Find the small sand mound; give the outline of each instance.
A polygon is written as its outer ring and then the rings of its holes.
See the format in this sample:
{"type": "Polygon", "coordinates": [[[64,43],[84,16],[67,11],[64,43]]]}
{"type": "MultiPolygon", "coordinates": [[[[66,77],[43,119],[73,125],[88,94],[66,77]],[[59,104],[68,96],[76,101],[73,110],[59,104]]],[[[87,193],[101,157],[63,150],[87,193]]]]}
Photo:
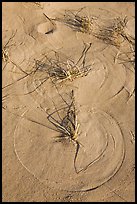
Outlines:
{"type": "Polygon", "coordinates": [[[55,31],[55,26],[50,22],[45,22],[47,23],[42,23],[38,25],[37,30],[38,32],[44,34],[48,34],[53,33],[54,29],[55,31]]]}

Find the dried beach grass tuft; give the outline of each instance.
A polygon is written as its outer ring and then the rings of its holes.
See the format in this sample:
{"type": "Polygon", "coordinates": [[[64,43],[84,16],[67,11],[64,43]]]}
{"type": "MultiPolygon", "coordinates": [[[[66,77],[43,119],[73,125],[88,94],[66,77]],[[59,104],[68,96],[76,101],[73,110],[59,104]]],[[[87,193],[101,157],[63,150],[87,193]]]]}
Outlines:
{"type": "Polygon", "coordinates": [[[38,85],[34,84],[36,86],[30,89],[32,90],[24,94],[26,95],[35,92],[35,91],[47,82],[47,80],[51,80],[53,86],[58,84],[62,84],[64,82],[69,81],[73,82],[72,81],[79,77],[83,77],[88,75],[89,72],[93,69],[91,64],[87,64],[87,54],[92,44],[88,44],[84,44],[84,47],[82,52],[80,56],[77,61],[75,59],[75,61],[64,55],[55,51],[53,51],[47,54],[42,54],[42,57],[38,60],[34,59],[34,64],[31,72],[27,75],[31,77],[31,84],[28,86],[32,86],[33,82],[36,81],[38,82],[38,85]]]}
{"type": "Polygon", "coordinates": [[[124,30],[126,26],[128,21],[127,17],[123,18],[117,17],[117,19],[116,17],[112,23],[111,21],[111,24],[107,26],[102,26],[99,28],[99,32],[98,29],[93,35],[99,39],[100,39],[107,44],[117,46],[115,47],[120,47],[121,43],[126,39],[126,33],[125,35],[124,30]]]}
{"type": "Polygon", "coordinates": [[[67,58],[65,61],[60,60],[60,58],[59,53],[58,53],[54,51],[55,55],[55,59],[51,58],[50,58],[46,55],[45,54],[44,59],[40,60],[35,60],[35,64],[36,70],[42,71],[46,72],[49,78],[51,79],[53,83],[59,83],[63,82],[67,80],[73,81],[75,79],[79,77],[82,77],[87,75],[91,69],[91,65],[85,65],[86,57],[88,51],[91,47],[91,43],[88,45],[85,44],[85,45],[81,55],[79,59],[75,62],[72,60],[67,58]]]}
{"type": "Polygon", "coordinates": [[[46,111],[47,115],[48,115],[47,118],[52,125],[57,129],[55,130],[61,134],[55,138],[55,143],[58,142],[60,142],[66,144],[65,142],[68,141],[74,144],[76,148],[76,150],[74,158],[74,167],[75,171],[77,174],[84,170],[86,169],[83,169],[79,171],[78,172],[76,165],[77,156],[79,151],[80,146],[84,146],[78,141],[79,130],[80,124],[79,124],[77,119],[75,103],[74,90],[73,90],[68,94],[67,94],[69,97],[69,101],[71,102],[66,101],[59,92],[57,88],[56,86],[56,89],[61,98],[64,102],[66,107],[57,109],[57,108],[53,100],[52,100],[55,110],[53,113],[48,113],[48,111],[46,111]],[[66,111],[62,112],[64,113],[62,117],[60,113],[62,109],[66,111]]]}
{"type": "Polygon", "coordinates": [[[54,105],[55,110],[54,112],[49,114],[47,110],[47,117],[49,121],[49,122],[53,124],[57,130],[57,131],[61,133],[61,135],[60,135],[56,138],[56,142],[61,142],[62,140],[67,139],[70,141],[76,141],[78,136],[79,125],[77,121],[76,111],[74,97],[74,92],[73,89],[69,95],[70,97],[70,103],[69,103],[61,96],[63,100],[65,103],[65,107],[60,109],[57,109],[55,103],[52,101],[54,105]],[[63,109],[65,110],[62,118],[60,114],[61,109],[63,109]],[[58,118],[59,119],[56,119],[55,114],[57,114],[58,118]]]}
{"type": "Polygon", "coordinates": [[[84,16],[80,14],[80,13],[85,7],[77,11],[65,10],[65,15],[64,13],[63,17],[57,18],[55,20],[63,23],[71,28],[75,31],[85,33],[91,33],[92,31],[93,22],[91,22],[95,19],[93,18],[91,18],[85,15],[84,16]]]}

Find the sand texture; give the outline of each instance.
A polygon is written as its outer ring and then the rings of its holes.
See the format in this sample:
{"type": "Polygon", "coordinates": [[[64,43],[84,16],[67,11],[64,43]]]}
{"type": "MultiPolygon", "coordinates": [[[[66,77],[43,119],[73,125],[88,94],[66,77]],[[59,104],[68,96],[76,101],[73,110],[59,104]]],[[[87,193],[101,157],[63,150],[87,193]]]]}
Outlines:
{"type": "Polygon", "coordinates": [[[135,18],[134,3],[127,2],[103,2],[97,3],[91,2],[8,2],[2,2],[2,9],[2,129],[2,153],[2,184],[3,202],[83,202],[134,202],[135,198],[135,119],[134,114],[135,108],[135,18]]]}

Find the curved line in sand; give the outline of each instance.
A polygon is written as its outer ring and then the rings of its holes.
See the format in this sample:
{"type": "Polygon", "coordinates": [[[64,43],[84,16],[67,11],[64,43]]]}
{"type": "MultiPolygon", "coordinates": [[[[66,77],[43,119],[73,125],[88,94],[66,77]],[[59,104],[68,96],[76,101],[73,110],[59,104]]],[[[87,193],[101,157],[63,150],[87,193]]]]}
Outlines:
{"type": "MultiPolygon", "coordinates": [[[[84,187],[75,190],[67,189],[67,185],[66,184],[64,189],[63,187],[63,190],[73,192],[83,192],[93,190],[99,187],[114,177],[119,170],[123,163],[125,155],[125,151],[123,134],[121,129],[119,125],[113,117],[102,111],[98,111],[94,114],[98,113],[100,114],[108,120],[110,124],[114,124],[113,123],[117,126],[120,136],[118,142],[118,137],[116,138],[114,134],[114,136],[110,134],[110,135],[112,138],[113,143],[114,147],[114,152],[112,157],[117,155],[119,158],[114,167],[113,166],[113,171],[112,169],[108,170],[112,173],[108,173],[108,174],[107,178],[103,178],[103,180],[96,184],[94,182],[94,186],[93,187],[91,183],[90,185],[88,180],[88,186],[90,186],[91,187],[86,187],[86,184],[84,184],[84,187]],[[120,146],[118,145],[121,144],[120,146]],[[115,154],[116,152],[116,155],[115,154]]],[[[24,168],[31,174],[41,182],[42,182],[43,184],[44,180],[41,180],[37,175],[36,177],[35,173],[26,166],[18,153],[16,140],[16,136],[17,136],[16,132],[19,124],[24,118],[22,118],[18,123],[14,132],[14,147],[16,155],[19,161],[24,168]]],[[[92,160],[91,164],[88,164],[88,167],[82,171],[80,170],[82,174],[83,172],[81,179],[86,175],[86,172],[90,175],[89,171],[91,171],[92,171],[92,164],[94,166],[102,157],[109,144],[108,141],[104,149],[100,155],[94,161],[94,163],[92,160]],[[90,169],[91,167],[91,170],[90,169]]],[[[21,115],[24,116],[27,111],[26,111],[21,115]]],[[[59,187],[59,184],[57,184],[57,187],[59,187]]],[[[49,179],[48,178],[50,184],[50,177],[49,179]]],[[[42,173],[44,170],[44,169],[42,169],[42,173]]],[[[46,166],[44,164],[44,166],[43,168],[46,166]]],[[[92,184],[92,180],[91,178],[91,182],[92,184]]],[[[34,168],[33,166],[32,170],[34,168]]],[[[92,174],[92,172],[91,172],[91,176],[92,174]]],[[[45,182],[47,180],[46,178],[45,182]]],[[[113,158],[112,161],[113,163],[113,158]]],[[[99,166],[98,168],[100,168],[99,166]]]]}

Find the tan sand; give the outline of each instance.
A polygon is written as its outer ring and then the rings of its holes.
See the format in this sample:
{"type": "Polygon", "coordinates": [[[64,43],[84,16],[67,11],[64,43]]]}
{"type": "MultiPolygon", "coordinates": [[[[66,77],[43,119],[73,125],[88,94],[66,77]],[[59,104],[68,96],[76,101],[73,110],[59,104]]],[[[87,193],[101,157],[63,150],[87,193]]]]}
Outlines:
{"type": "MultiPolygon", "coordinates": [[[[73,2],[69,3],[53,2],[42,3],[38,2],[4,2],[2,5],[2,26],[3,64],[2,68],[3,102],[3,117],[2,121],[3,129],[2,151],[3,175],[3,202],[56,202],[60,201],[71,202],[133,202],[135,199],[135,178],[134,174],[135,166],[135,136],[134,113],[135,109],[134,105],[135,101],[134,84],[134,64],[131,62],[127,62],[128,57],[134,60],[131,44],[121,37],[120,44],[120,48],[106,43],[99,39],[92,33],[98,33],[98,24],[101,26],[108,24],[118,17],[123,17],[127,16],[128,22],[124,31],[131,38],[135,38],[135,30],[134,26],[135,20],[134,3],[124,2],[113,3],[103,2],[98,3],[92,2],[73,2]],[[48,59],[52,59],[53,65],[57,60],[66,63],[70,70],[80,57],[84,49],[84,45],[88,47],[91,42],[91,48],[87,51],[84,67],[89,66],[91,69],[87,75],[81,74],[78,78],[68,77],[65,81],[58,83],[56,88],[48,77],[45,69],[41,66],[38,71],[34,72],[35,60],[42,60],[43,56],[47,54],[48,58],[44,63],[49,63],[48,59]],[[47,114],[59,109],[60,116],[56,112],[52,115],[55,119],[49,118],[56,123],[54,119],[61,121],[61,117],[64,117],[66,109],[61,109],[70,103],[70,93],[73,89],[74,95],[77,120],[79,127],[77,140],[69,140],[65,139],[64,142],[55,142],[55,138],[60,135],[55,125],[48,121],[47,114]],[[85,7],[81,12],[83,16],[94,17],[93,26],[90,33],[77,32],[60,21],[50,20],[56,18],[60,19],[66,10],[73,10],[78,11],[81,7],[85,7]],[[5,46],[9,39],[9,43],[5,46]]],[[[82,70],[82,60],[80,60],[77,66],[82,70]]]]}

